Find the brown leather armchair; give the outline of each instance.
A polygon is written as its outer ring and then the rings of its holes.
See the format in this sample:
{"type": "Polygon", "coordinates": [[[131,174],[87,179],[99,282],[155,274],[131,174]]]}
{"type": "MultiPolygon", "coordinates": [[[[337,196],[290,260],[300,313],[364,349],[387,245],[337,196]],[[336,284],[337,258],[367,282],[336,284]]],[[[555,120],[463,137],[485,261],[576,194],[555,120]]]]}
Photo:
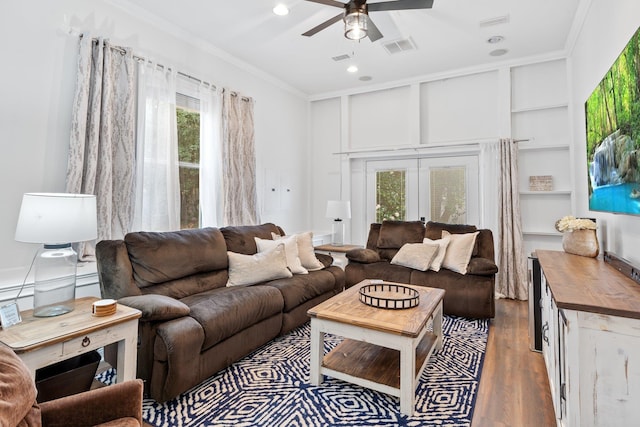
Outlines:
{"type": "Polygon", "coordinates": [[[137,379],[38,404],[36,400],[37,390],[34,382],[26,366],[18,356],[7,346],[0,344],[0,425],[7,426],[30,427],[34,426],[57,427],[105,426],[114,427],[142,427],[142,402],[143,384],[141,380],[137,379]]]}

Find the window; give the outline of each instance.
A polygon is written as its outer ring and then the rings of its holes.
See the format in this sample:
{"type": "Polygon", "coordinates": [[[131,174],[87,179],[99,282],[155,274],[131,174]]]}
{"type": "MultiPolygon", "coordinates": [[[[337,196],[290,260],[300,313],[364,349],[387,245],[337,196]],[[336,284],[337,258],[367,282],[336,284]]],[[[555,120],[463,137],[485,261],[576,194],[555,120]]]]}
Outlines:
{"type": "Polygon", "coordinates": [[[200,170],[200,124],[199,99],[177,92],[176,97],[176,108],[178,143],[180,198],[181,205],[180,212],[180,229],[191,229],[200,227],[200,201],[199,192],[200,170]]]}
{"type": "Polygon", "coordinates": [[[406,171],[401,169],[396,170],[376,171],[376,222],[380,223],[384,220],[406,220],[406,171]]]}

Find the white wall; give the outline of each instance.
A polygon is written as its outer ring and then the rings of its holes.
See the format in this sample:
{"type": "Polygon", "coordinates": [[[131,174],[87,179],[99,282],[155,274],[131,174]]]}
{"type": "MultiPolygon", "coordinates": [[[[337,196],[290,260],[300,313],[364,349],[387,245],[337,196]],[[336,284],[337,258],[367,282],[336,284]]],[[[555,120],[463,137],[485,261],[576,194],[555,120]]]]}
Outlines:
{"type": "Polygon", "coordinates": [[[308,229],[309,223],[307,118],[308,103],[306,97],[274,78],[220,57],[215,49],[174,31],[161,30],[156,24],[137,18],[105,1],[65,0],[6,3],[0,15],[0,48],[3,58],[0,68],[0,143],[3,149],[0,161],[0,262],[0,287],[19,284],[37,247],[13,241],[22,193],[38,191],[64,191],[71,108],[76,76],[77,37],[69,34],[65,26],[107,37],[115,44],[133,47],[134,52],[194,76],[255,98],[255,127],[259,196],[264,207],[264,186],[268,170],[280,169],[279,188],[289,188],[291,197],[282,199],[262,212],[262,221],[274,221],[289,232],[308,229]]]}
{"type": "Polygon", "coordinates": [[[592,0],[585,22],[570,56],[570,81],[572,85],[573,112],[572,117],[575,168],[574,175],[577,214],[598,218],[601,230],[601,246],[606,250],[614,253],[630,261],[635,265],[640,265],[640,217],[625,215],[618,215],[589,211],[588,204],[586,147],[584,103],[640,25],[640,2],[636,0],[592,0]]]}

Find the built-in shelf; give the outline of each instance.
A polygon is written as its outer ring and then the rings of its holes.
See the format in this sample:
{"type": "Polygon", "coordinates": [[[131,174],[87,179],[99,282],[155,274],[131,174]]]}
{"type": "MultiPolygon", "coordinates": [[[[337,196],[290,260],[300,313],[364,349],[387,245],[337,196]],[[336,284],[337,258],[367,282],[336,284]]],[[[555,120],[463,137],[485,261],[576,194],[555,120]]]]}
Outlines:
{"type": "Polygon", "coordinates": [[[523,231],[523,235],[539,236],[554,237],[562,237],[562,234],[558,232],[542,231],[523,231]]]}
{"type": "Polygon", "coordinates": [[[564,190],[542,191],[532,191],[526,190],[528,191],[520,191],[519,194],[521,195],[525,195],[525,196],[529,195],[554,196],[566,196],[566,195],[570,196],[573,192],[569,190],[564,190]]]}
{"type": "Polygon", "coordinates": [[[568,103],[557,103],[559,104],[554,104],[537,106],[518,108],[512,109],[511,112],[514,113],[520,113],[538,111],[546,110],[551,109],[568,108],[568,103]]]}
{"type": "Polygon", "coordinates": [[[535,140],[535,138],[531,137],[529,138],[521,138],[529,142],[523,142],[519,144],[518,148],[522,151],[556,151],[569,150],[570,146],[567,144],[555,144],[537,145],[531,142],[535,140]]]}

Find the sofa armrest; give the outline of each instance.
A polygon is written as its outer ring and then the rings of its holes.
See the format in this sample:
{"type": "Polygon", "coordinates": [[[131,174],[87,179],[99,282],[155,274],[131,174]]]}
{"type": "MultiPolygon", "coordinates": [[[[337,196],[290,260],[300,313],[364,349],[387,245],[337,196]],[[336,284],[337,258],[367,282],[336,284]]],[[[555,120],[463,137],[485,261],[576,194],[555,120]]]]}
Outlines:
{"type": "Polygon", "coordinates": [[[486,258],[478,257],[472,257],[469,263],[467,270],[467,274],[487,276],[495,275],[498,271],[497,265],[491,260],[486,258]]]}
{"type": "Polygon", "coordinates": [[[81,393],[46,402],[40,404],[42,420],[42,425],[49,427],[68,427],[96,425],[119,419],[130,418],[137,420],[142,427],[142,416],[143,382],[139,379],[135,379],[81,393]]]}
{"type": "Polygon", "coordinates": [[[316,252],[315,255],[318,260],[322,263],[324,268],[326,268],[330,267],[333,263],[333,257],[329,255],[316,252]]]}
{"type": "Polygon", "coordinates": [[[376,263],[381,261],[379,254],[375,251],[371,249],[358,248],[350,250],[346,254],[346,258],[351,262],[356,262],[366,264],[376,263]]]}
{"type": "Polygon", "coordinates": [[[162,295],[149,294],[145,295],[124,297],[119,299],[118,303],[138,309],[142,312],[142,321],[166,321],[186,316],[190,314],[190,308],[180,301],[170,297],[162,295]]]}

